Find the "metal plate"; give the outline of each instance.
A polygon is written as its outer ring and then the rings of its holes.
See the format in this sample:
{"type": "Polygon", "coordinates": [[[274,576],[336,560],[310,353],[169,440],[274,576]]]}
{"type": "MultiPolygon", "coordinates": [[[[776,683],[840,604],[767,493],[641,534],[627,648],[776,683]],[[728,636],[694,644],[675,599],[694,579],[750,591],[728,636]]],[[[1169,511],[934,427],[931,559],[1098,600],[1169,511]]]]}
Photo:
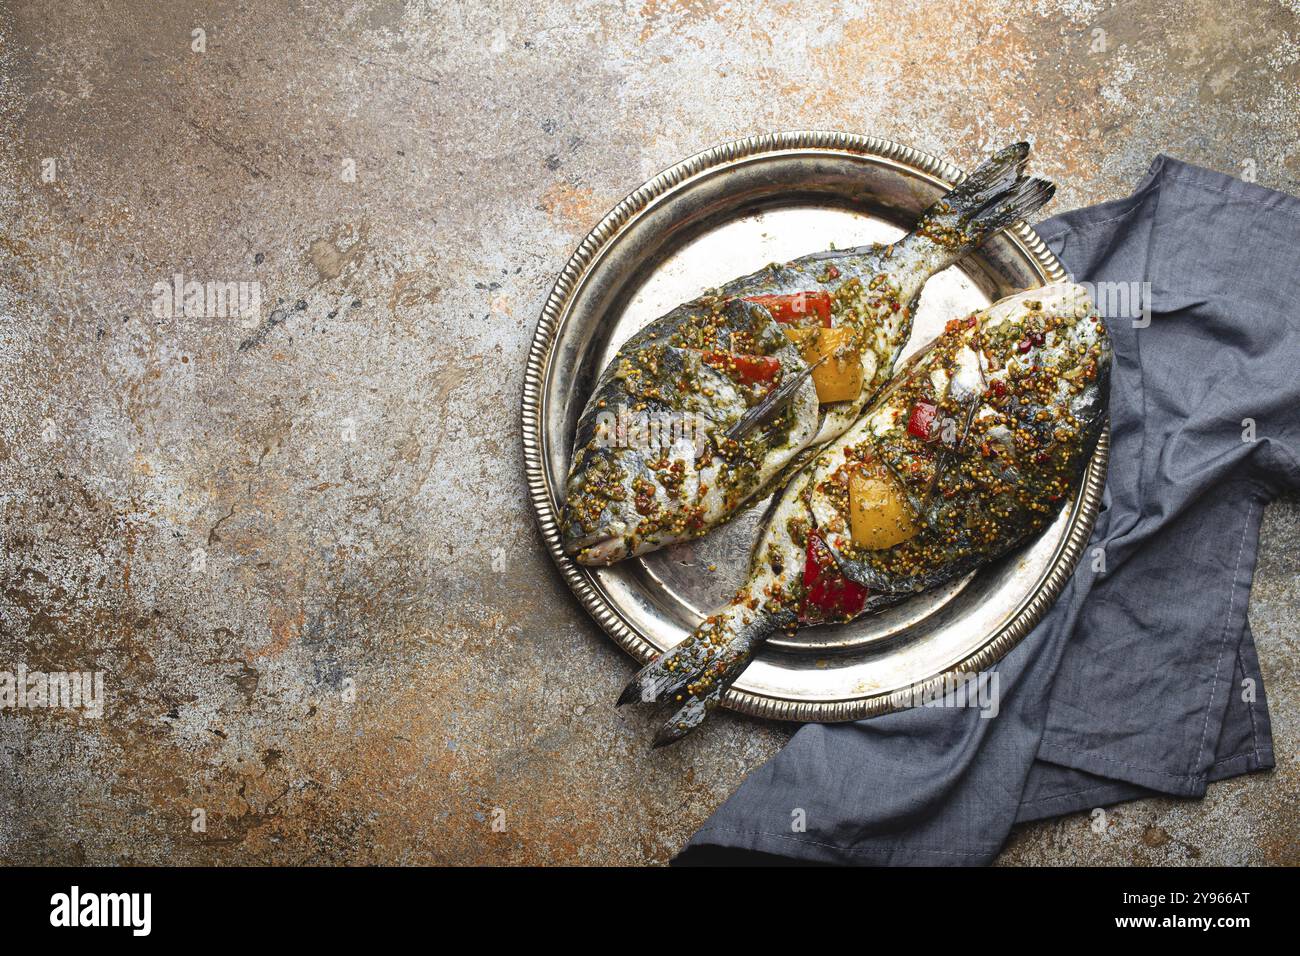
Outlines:
{"type": "MultiPolygon", "coordinates": [[[[655,177],[616,206],[582,243],[565,267],[543,311],[529,356],[523,402],[524,455],[530,493],[544,541],[570,587],[605,630],[641,662],[680,641],[744,580],[751,547],[770,501],[759,502],[701,539],[602,569],[580,567],[563,553],[556,521],[576,422],[597,376],[624,341],[645,324],[703,290],[777,261],[828,248],[892,241],[903,235],[924,209],[963,175],[939,159],[887,141],[839,133],[789,132],[731,142],[697,155],[655,177]]],[[[770,641],[728,693],[725,704],[746,713],[782,719],[830,721],[856,719],[907,705],[915,689],[955,671],[979,670],[1000,658],[1028,632],[1059,593],[1088,539],[1099,506],[1108,448],[1102,436],[1077,496],[1038,539],[1007,558],[948,586],[853,623],[801,629],[794,637],[770,641]]],[[[1065,277],[1060,264],[1033,231],[1021,224],[926,284],[906,357],[939,332],[944,323],[1005,295],[1065,277]]]]}

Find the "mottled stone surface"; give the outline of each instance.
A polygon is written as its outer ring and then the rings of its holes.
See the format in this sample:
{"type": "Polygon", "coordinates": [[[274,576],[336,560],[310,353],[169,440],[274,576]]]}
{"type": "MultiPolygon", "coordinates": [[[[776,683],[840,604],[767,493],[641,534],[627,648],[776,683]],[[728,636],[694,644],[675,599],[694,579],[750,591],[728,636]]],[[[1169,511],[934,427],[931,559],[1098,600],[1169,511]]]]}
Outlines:
{"type": "MultiPolygon", "coordinates": [[[[545,294],[572,248],[603,212],[655,171],[718,141],[780,128],[837,128],[894,138],[968,166],[992,147],[1024,136],[1036,141],[1035,169],[1061,183],[1055,211],[1125,195],[1158,151],[1300,193],[1300,9],[1297,4],[1199,0],[1114,5],[1086,0],[854,3],[809,16],[809,5],[672,2],[497,4],[291,0],[239,3],[11,2],[0,11],[0,503],[0,668],[104,670],[109,704],[101,721],[57,711],[0,712],[0,862],[237,863],[663,863],[741,779],[787,740],[789,728],[724,714],[678,748],[649,753],[647,719],[611,709],[631,664],[579,610],[543,553],[523,490],[517,407],[527,346],[545,294]],[[261,283],[262,323],[154,315],[155,283],[192,279],[261,283]]],[[[1250,612],[1274,713],[1278,770],[1217,785],[1203,802],[1147,801],[1118,808],[1100,836],[1085,814],[1018,830],[1005,862],[1298,862],[1296,610],[1300,597],[1300,503],[1270,508],[1250,612]]]]}

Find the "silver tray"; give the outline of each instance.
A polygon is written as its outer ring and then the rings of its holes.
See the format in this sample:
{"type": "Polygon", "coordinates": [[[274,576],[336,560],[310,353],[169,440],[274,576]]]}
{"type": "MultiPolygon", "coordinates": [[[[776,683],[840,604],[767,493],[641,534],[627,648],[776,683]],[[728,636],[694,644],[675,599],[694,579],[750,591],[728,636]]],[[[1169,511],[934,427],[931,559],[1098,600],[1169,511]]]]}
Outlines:
{"type": "MultiPolygon", "coordinates": [[[[664,171],[620,202],[585,238],[562,271],[544,309],[528,356],[523,399],[523,447],[528,486],[542,536],[565,580],[596,621],[628,652],[642,662],[682,640],[706,614],[720,606],[745,577],[751,546],[771,499],[759,502],[701,539],[602,569],[581,567],[563,553],[557,520],[575,425],[596,377],[623,341],[643,325],[699,292],[774,262],[823,249],[897,240],[928,205],[964,175],[959,169],[930,155],[880,139],[834,132],[796,131],[748,138],[706,150],[664,171]]],[[[744,713],[777,719],[831,721],[858,719],[911,705],[916,691],[937,684],[947,674],[981,670],[1001,658],[1034,626],[1058,595],[1086,544],[1100,504],[1109,441],[1102,435],[1076,497],[1039,538],[1002,561],[885,612],[846,624],[814,627],[768,644],[727,694],[725,704],[744,713]]],[[[1023,223],[927,283],[905,357],[940,331],[944,323],[1005,295],[1065,277],[1058,259],[1023,223]]]]}

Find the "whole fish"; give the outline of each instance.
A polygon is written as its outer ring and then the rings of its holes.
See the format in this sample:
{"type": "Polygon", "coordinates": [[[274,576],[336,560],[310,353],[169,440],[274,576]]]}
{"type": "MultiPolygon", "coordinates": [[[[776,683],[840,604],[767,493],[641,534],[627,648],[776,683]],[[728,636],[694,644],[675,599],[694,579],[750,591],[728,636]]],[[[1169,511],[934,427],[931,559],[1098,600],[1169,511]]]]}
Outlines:
{"type": "Polygon", "coordinates": [[[673,700],[680,707],[656,738],[656,746],[679,739],[700,723],[772,633],[827,621],[845,621],[898,603],[917,592],[946,583],[1007,553],[1041,530],[1074,493],[1104,419],[1111,352],[1105,329],[1082,286],[1064,282],[1004,298],[983,312],[950,322],[943,333],[905,366],[858,423],[826,447],[790,481],[770,515],[753,554],[749,580],[721,612],[709,617],[683,642],[643,668],[628,685],[618,703],[673,700]]]}
{"type": "Polygon", "coordinates": [[[740,278],[680,306],[646,326],[624,344],[600,376],[578,421],[561,525],[566,550],[583,564],[602,565],[698,536],[725,520],[769,485],[801,452],[843,434],[887,381],[908,338],[921,290],[928,278],[962,258],[995,233],[1039,209],[1055,192],[1052,183],[1022,175],[1029,147],[1022,142],[1000,151],[926,211],[912,232],[896,244],[817,253],[740,278]]]}

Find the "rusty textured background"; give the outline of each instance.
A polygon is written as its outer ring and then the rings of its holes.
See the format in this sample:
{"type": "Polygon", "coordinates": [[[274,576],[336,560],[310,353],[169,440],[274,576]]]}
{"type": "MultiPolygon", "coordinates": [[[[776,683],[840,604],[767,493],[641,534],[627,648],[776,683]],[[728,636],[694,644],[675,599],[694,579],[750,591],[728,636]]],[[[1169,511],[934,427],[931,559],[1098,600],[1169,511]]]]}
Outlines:
{"type": "MultiPolygon", "coordinates": [[[[660,168],[721,140],[782,128],[838,128],[895,138],[968,166],[993,147],[1023,136],[1036,141],[1035,170],[1060,182],[1056,211],[1126,195],[1158,151],[1300,194],[1300,4],[1232,0],[899,2],[827,6],[671,0],[615,3],[315,2],[166,3],[7,0],[0,8],[0,388],[0,668],[104,669],[110,706],[100,722],[57,711],[0,712],[0,863],[663,863],[747,773],[780,748],[790,728],[726,715],[675,750],[648,752],[649,719],[610,707],[632,666],[572,601],[540,549],[522,487],[517,408],[526,346],[554,274],[599,215],[660,168]],[[153,316],[152,286],[177,274],[262,283],[264,325],[153,316]],[[207,811],[206,833],[191,829],[194,808],[207,811]]],[[[1004,863],[1300,863],[1296,611],[1300,603],[1300,501],[1270,508],[1250,610],[1275,719],[1278,770],[1217,785],[1201,802],[1154,800],[1117,807],[1100,835],[1082,814],[1017,830],[1004,863]]]]}

